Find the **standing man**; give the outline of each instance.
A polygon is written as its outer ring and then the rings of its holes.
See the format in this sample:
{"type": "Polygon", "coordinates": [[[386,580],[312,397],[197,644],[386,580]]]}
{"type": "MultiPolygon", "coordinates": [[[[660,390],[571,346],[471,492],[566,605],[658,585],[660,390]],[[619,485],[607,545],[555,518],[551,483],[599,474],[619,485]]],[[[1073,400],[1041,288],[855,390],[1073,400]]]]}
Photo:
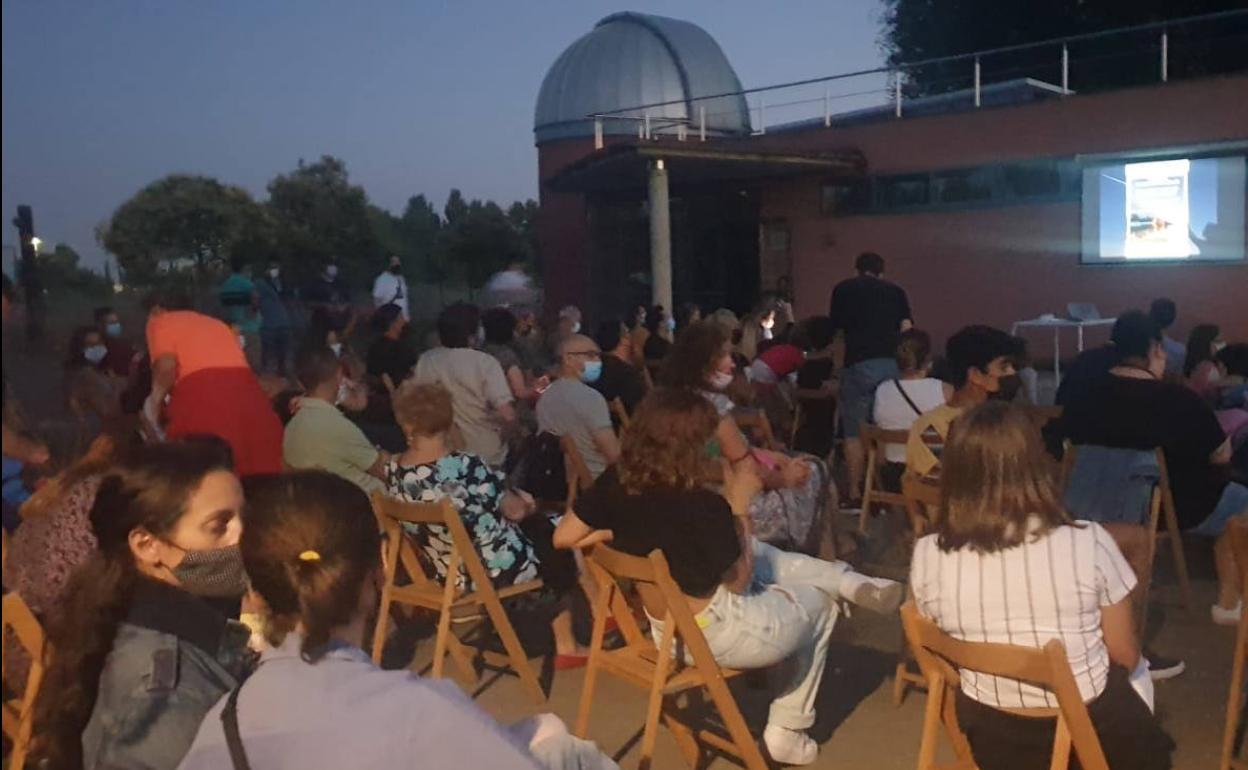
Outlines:
{"type": "Polygon", "coordinates": [[[912,327],[912,316],[907,296],[903,289],[883,279],[884,259],[874,252],[863,252],[855,261],[858,276],[838,283],[832,294],[829,313],[833,330],[842,333],[844,340],[844,353],[840,410],[849,480],[847,507],[854,507],[861,499],[865,460],[865,450],[859,437],[860,426],[870,415],[875,389],[882,381],[900,376],[894,356],[900,333],[912,327]]]}
{"type": "Polygon", "coordinates": [[[410,321],[409,307],[408,303],[409,295],[408,287],[403,272],[400,257],[392,254],[389,258],[389,265],[386,271],[377,276],[373,285],[372,293],[375,310],[389,304],[393,304],[399,307],[405,320],[410,321]]]}
{"type": "Polygon", "coordinates": [[[280,265],[276,260],[270,262],[265,275],[256,284],[260,316],[261,372],[269,372],[271,364],[277,376],[286,377],[290,341],[292,333],[290,315],[287,303],[290,292],[282,281],[280,265]]]}
{"type": "Polygon", "coordinates": [[[260,319],[258,313],[258,299],[255,285],[246,274],[245,262],[240,257],[232,257],[231,262],[231,273],[222,284],[219,290],[219,300],[225,312],[227,321],[236,328],[244,341],[242,345],[249,365],[254,369],[258,369],[259,359],[259,341],[260,319]]]}
{"type": "Polygon", "coordinates": [[[322,327],[340,331],[347,329],[351,320],[350,296],[339,275],[339,267],[332,259],[324,263],[321,274],[305,289],[304,296],[310,316],[309,322],[311,326],[318,328],[322,327]]]}

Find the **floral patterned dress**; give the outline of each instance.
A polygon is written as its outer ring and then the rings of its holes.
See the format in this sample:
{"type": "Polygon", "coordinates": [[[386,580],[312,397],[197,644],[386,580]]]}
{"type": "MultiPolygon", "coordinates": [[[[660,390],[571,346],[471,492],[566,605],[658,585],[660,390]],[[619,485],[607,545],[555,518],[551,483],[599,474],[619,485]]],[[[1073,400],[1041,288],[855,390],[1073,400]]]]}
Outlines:
{"type": "MultiPolygon", "coordinates": [[[[483,563],[495,586],[500,587],[536,579],[538,561],[532,545],[518,527],[503,516],[500,507],[505,488],[505,476],[472,453],[453,452],[432,463],[403,466],[396,456],[386,467],[386,482],[389,495],[409,502],[430,503],[449,497],[457,509],[483,563]]],[[[445,580],[452,543],[449,531],[441,525],[410,525],[409,529],[428,566],[432,566],[436,577],[440,582],[445,580]]],[[[462,569],[456,577],[457,587],[464,589],[466,576],[462,569]]]]}

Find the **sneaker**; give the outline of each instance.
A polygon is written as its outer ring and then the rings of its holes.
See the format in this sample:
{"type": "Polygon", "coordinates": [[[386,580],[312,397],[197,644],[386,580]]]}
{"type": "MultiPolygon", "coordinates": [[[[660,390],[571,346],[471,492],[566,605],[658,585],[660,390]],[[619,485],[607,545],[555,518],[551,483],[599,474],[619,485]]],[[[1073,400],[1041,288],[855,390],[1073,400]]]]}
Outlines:
{"type": "Polygon", "coordinates": [[[813,763],[818,753],[818,746],[804,731],[794,730],[768,724],[764,731],[763,741],[773,761],[786,765],[807,765],[813,763]]]}
{"type": "Polygon", "coordinates": [[[873,612],[886,615],[896,612],[905,598],[905,588],[902,583],[884,578],[873,578],[849,570],[842,577],[842,597],[852,604],[873,612]]]}
{"type": "Polygon", "coordinates": [[[1227,609],[1216,604],[1211,606],[1211,616],[1213,623],[1219,625],[1234,626],[1239,624],[1243,609],[1243,602],[1242,600],[1233,608],[1227,609]]]}
{"type": "Polygon", "coordinates": [[[1145,656],[1149,663],[1149,677],[1155,681],[1159,681],[1176,677],[1185,672],[1185,662],[1180,659],[1173,659],[1158,655],[1151,651],[1146,651],[1145,656]]]}

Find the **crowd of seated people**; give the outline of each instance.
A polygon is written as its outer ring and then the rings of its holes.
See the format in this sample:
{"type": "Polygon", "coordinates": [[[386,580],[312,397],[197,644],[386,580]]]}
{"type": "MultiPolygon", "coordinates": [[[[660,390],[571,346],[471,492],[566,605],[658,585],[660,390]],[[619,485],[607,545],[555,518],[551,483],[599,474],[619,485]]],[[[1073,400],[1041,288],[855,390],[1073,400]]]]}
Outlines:
{"type": "MultiPolygon", "coordinates": [[[[255,309],[284,298],[275,276],[223,319],[194,311],[174,293],[152,296],[143,345],[129,345],[111,308],[74,333],[65,364],[66,385],[76,402],[121,414],[129,392],[145,430],[102,442],[32,499],[8,544],[4,586],[22,596],[48,630],[47,676],[36,708],[34,757],[52,767],[219,767],[242,749],[255,767],[275,756],[364,767],[390,766],[416,750],[435,764],[595,768],[614,765],[552,718],[505,729],[451,687],[376,667],[363,651],[375,616],[382,565],[370,493],[421,504],[450,499],[496,588],[541,579],[555,603],[549,622],[555,671],[586,665],[579,591],[589,589],[574,552],[603,543],[629,554],[662,553],[718,664],[736,669],[777,669],[762,743],[777,763],[810,764],[820,751],[808,732],[843,602],[891,615],[903,600],[904,585],[859,573],[838,555],[837,511],[853,509],[863,490],[862,423],[910,433],[906,444],[885,446],[883,476],[894,490],[905,473],[941,487],[940,508],[914,545],[909,584],[920,612],[956,638],[1040,647],[1056,629],[1113,768],[1168,768],[1173,745],[1153,716],[1141,680],[1179,672],[1136,636],[1150,537],[1138,519],[1068,513],[1074,508],[1030,414],[1020,407],[1022,342],[991,326],[968,325],[946,340],[938,378],[932,338],[914,325],[905,291],[883,279],[883,259],[867,253],[856,261],[857,276],[835,287],[829,315],[796,320],[788,303],[770,299],[740,319],[727,309],[639,307],[626,322],[605,317],[586,337],[580,308],[565,306],[545,335],[531,310],[450,304],[436,318],[436,343],[418,354],[403,307],[380,302],[358,326],[328,265],[309,296],[309,325],[290,368],[284,347],[249,361],[255,309]],[[570,502],[526,488],[539,440],[562,438],[582,461],[589,477],[570,502]],[[408,730],[412,710],[437,715],[408,730]],[[438,736],[470,734],[480,740],[438,741],[438,736]]],[[[1245,344],[1225,344],[1216,325],[1194,325],[1179,368],[1172,368],[1162,322],[1175,308],[1161,301],[1118,318],[1110,345],[1083,353],[1062,384],[1056,443],[1164,453],[1182,528],[1212,541],[1219,586],[1211,619],[1233,625],[1243,612],[1226,526],[1248,512],[1248,487],[1235,469],[1248,441],[1245,344]]],[[[1045,766],[1054,723],[1013,712],[1054,704],[1038,687],[967,671],[956,708],[980,768],[1045,766]]],[[[470,589],[465,574],[449,575],[450,534],[434,524],[405,527],[428,578],[470,589]]],[[[657,642],[662,624],[652,613],[646,620],[657,642]]],[[[244,275],[230,277],[241,298],[244,275]]]]}

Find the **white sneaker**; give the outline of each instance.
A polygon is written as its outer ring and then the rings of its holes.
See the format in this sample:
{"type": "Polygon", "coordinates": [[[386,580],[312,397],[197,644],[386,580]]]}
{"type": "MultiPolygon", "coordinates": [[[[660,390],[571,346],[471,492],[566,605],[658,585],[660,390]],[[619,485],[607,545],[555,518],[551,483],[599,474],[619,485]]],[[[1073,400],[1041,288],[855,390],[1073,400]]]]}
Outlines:
{"type": "Polygon", "coordinates": [[[1228,609],[1222,607],[1216,604],[1211,606],[1211,616],[1213,623],[1220,625],[1234,626],[1239,623],[1243,610],[1243,602],[1241,599],[1234,608],[1228,609]]]}
{"type": "Polygon", "coordinates": [[[804,731],[793,730],[768,724],[764,731],[763,740],[770,756],[777,763],[788,765],[809,765],[817,758],[818,746],[804,731]]]}
{"type": "Polygon", "coordinates": [[[841,577],[841,594],[844,599],[855,605],[880,614],[890,614],[897,611],[904,599],[905,588],[902,583],[887,579],[869,577],[849,570],[841,577]]]}

